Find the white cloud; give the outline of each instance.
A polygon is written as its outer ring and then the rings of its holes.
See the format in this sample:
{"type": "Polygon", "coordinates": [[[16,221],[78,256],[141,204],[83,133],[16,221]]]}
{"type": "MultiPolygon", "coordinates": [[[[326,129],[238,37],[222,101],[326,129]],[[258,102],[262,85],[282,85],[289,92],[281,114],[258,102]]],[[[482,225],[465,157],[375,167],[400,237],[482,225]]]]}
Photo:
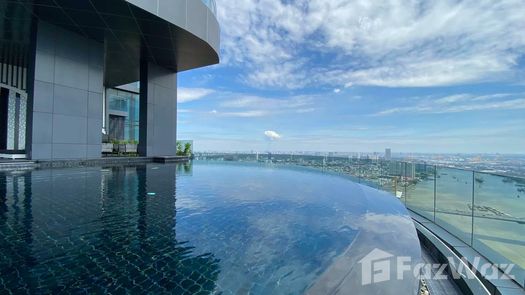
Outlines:
{"type": "Polygon", "coordinates": [[[428,97],[421,99],[415,104],[393,108],[381,111],[375,114],[380,116],[404,113],[430,113],[434,114],[451,113],[456,113],[472,111],[495,110],[514,110],[525,109],[525,99],[516,95],[522,95],[522,94],[499,93],[501,94],[495,94],[478,96],[471,94],[459,94],[437,98],[433,97],[428,97]]]}
{"type": "Polygon", "coordinates": [[[205,111],[197,109],[180,108],[178,113],[186,113],[212,115],[220,117],[228,117],[251,118],[281,115],[298,114],[309,113],[316,110],[314,107],[315,101],[321,95],[301,95],[280,97],[272,98],[241,93],[221,91],[215,91],[214,98],[217,103],[214,109],[205,111]]]}
{"type": "Polygon", "coordinates": [[[333,90],[334,94],[335,92],[336,94],[341,92],[341,89],[337,88],[333,90]]]}
{"type": "Polygon", "coordinates": [[[241,94],[238,94],[237,97],[226,101],[221,104],[221,106],[231,108],[249,108],[272,109],[283,109],[296,108],[308,106],[312,105],[313,101],[312,97],[308,96],[294,96],[284,99],[272,98],[268,98],[256,96],[245,96],[241,94]]]}
{"type": "Polygon", "coordinates": [[[296,110],[296,113],[310,113],[315,111],[317,109],[313,108],[304,108],[296,110]]]}
{"type": "Polygon", "coordinates": [[[276,115],[280,114],[301,113],[306,113],[314,111],[313,105],[315,96],[305,96],[301,95],[282,98],[270,98],[250,95],[246,95],[239,93],[222,93],[220,97],[232,97],[230,98],[226,98],[220,105],[222,111],[216,113],[221,116],[234,117],[259,117],[276,115]]]}
{"type": "Polygon", "coordinates": [[[265,131],[264,134],[268,139],[274,141],[272,140],[277,140],[282,138],[282,136],[276,132],[271,130],[267,130],[269,131],[265,131]]]}
{"type": "Polygon", "coordinates": [[[525,51],[525,23],[525,6],[522,0],[472,0],[382,1],[322,0],[259,0],[249,1],[223,0],[218,2],[218,14],[222,29],[223,63],[234,66],[242,66],[246,83],[258,87],[295,88],[323,84],[336,86],[369,85],[392,87],[417,87],[438,86],[511,79],[515,76],[518,61],[525,51]]]}
{"type": "Polygon", "coordinates": [[[215,114],[222,116],[229,117],[251,118],[254,117],[261,117],[271,115],[271,113],[267,111],[259,110],[247,110],[249,111],[229,112],[217,112],[216,110],[215,114]]]}
{"type": "Polygon", "coordinates": [[[180,87],[179,89],[178,87],[178,92],[177,99],[178,103],[183,103],[198,100],[203,98],[213,93],[214,91],[210,89],[198,88],[186,88],[180,87]]]}

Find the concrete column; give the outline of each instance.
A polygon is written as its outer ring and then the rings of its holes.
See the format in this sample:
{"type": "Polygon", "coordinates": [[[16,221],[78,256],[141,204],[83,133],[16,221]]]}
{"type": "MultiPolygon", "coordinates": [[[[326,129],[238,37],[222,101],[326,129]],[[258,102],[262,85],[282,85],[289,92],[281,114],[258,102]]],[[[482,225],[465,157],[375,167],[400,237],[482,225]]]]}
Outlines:
{"type": "Polygon", "coordinates": [[[101,150],[102,106],[104,51],[103,44],[95,42],[77,34],[43,22],[39,22],[36,29],[36,39],[34,67],[34,82],[32,94],[31,105],[28,109],[31,117],[28,121],[31,126],[30,138],[28,142],[28,156],[35,160],[78,159],[101,158],[101,150]]]}
{"type": "Polygon", "coordinates": [[[177,113],[177,74],[154,64],[145,61],[141,63],[140,84],[140,115],[139,154],[142,156],[176,156],[176,135],[177,113]]]}

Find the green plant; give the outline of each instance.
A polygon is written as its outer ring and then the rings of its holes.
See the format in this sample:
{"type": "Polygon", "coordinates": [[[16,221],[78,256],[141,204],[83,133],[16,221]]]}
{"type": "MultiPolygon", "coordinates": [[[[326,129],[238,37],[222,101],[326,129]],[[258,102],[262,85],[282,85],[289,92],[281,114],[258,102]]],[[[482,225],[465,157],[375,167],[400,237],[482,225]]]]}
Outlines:
{"type": "Polygon", "coordinates": [[[181,142],[177,142],[177,146],[176,155],[179,156],[183,156],[184,154],[184,152],[183,147],[181,142]]]}
{"type": "Polygon", "coordinates": [[[191,156],[191,151],[192,153],[191,148],[192,147],[191,143],[188,142],[188,144],[187,142],[184,146],[184,155],[189,156],[191,156]]]}
{"type": "Polygon", "coordinates": [[[138,140],[129,140],[127,143],[129,144],[138,145],[139,141],[138,143],[138,140]]]}

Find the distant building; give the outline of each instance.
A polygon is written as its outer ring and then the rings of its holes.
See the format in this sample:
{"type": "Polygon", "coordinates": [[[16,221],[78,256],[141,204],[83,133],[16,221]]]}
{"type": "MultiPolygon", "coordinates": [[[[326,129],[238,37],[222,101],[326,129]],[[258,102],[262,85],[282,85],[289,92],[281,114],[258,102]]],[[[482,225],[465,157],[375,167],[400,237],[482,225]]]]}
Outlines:
{"type": "Polygon", "coordinates": [[[405,177],[413,179],[416,177],[416,164],[414,163],[406,163],[405,166],[405,177]]]}
{"type": "Polygon", "coordinates": [[[391,150],[392,149],[389,148],[385,149],[385,160],[391,160],[391,150]]]}
{"type": "Polygon", "coordinates": [[[389,167],[389,174],[393,176],[403,176],[404,172],[404,167],[403,163],[399,162],[390,162],[389,167]]]}
{"type": "Polygon", "coordinates": [[[416,164],[412,163],[407,163],[403,162],[391,161],[389,167],[389,174],[393,176],[400,176],[413,179],[416,175],[416,164]]]}

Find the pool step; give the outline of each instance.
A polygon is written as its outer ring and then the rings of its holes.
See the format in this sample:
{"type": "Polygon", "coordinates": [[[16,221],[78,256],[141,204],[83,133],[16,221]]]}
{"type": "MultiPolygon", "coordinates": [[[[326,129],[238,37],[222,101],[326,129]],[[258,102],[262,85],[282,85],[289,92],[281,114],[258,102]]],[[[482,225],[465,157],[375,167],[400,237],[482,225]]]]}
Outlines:
{"type": "Polygon", "coordinates": [[[153,162],[158,163],[169,163],[188,162],[190,159],[190,157],[184,156],[158,156],[153,158],[153,162]]]}
{"type": "Polygon", "coordinates": [[[32,169],[37,167],[38,166],[35,161],[23,160],[0,160],[0,171],[3,170],[9,170],[28,169],[32,169]]]}

